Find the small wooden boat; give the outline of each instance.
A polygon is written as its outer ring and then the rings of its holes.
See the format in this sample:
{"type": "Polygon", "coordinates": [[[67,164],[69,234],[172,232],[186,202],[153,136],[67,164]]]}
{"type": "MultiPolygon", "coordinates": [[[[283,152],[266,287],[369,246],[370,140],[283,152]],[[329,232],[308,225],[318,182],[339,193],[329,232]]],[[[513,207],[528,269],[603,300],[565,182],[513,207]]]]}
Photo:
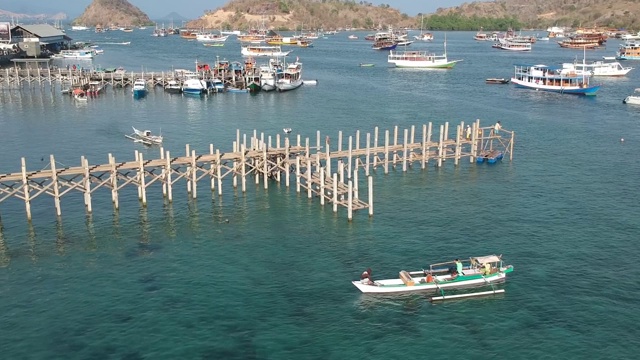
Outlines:
{"type": "Polygon", "coordinates": [[[500,78],[488,78],[484,81],[488,84],[508,84],[510,81],[510,79],[500,78]]]}
{"type": "Polygon", "coordinates": [[[88,101],[86,93],[83,89],[77,88],[75,89],[74,89],[72,94],[75,100],[80,101],[88,101]]]}
{"type": "Polygon", "coordinates": [[[134,132],[129,135],[124,136],[128,138],[134,140],[134,142],[140,142],[146,145],[154,145],[161,144],[164,138],[160,135],[152,135],[151,130],[146,130],[142,131],[132,127],[134,132]]]}
{"type": "Polygon", "coordinates": [[[359,66],[362,67],[373,67],[376,65],[372,63],[360,63],[359,66]]]}
{"type": "Polygon", "coordinates": [[[465,260],[431,264],[428,269],[409,272],[401,270],[397,279],[373,280],[369,269],[363,273],[360,280],[352,282],[362,293],[387,293],[430,292],[442,292],[448,289],[454,289],[479,287],[501,283],[506,281],[506,275],[513,271],[513,265],[504,265],[501,256],[493,255],[473,257],[465,260]]]}

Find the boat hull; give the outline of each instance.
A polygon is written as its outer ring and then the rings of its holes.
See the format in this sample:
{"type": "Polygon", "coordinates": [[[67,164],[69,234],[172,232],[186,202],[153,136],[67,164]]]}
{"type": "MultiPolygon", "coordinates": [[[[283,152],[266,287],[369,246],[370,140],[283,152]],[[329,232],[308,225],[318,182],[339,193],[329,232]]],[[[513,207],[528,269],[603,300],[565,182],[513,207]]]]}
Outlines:
{"type": "Polygon", "coordinates": [[[301,79],[297,81],[287,82],[278,82],[276,85],[277,90],[280,92],[295,90],[296,89],[303,85],[303,81],[301,79]]]}
{"type": "Polygon", "coordinates": [[[133,97],[136,98],[142,98],[146,96],[147,94],[147,90],[145,89],[134,89],[133,92],[133,97]]]}
{"type": "Polygon", "coordinates": [[[517,87],[537,90],[542,91],[562,93],[570,94],[583,95],[591,96],[596,94],[600,87],[600,85],[589,86],[585,87],[573,86],[559,86],[545,85],[525,82],[512,77],[511,82],[517,87]]]}
{"type": "Polygon", "coordinates": [[[352,281],[352,284],[358,288],[362,293],[375,294],[406,293],[434,293],[442,290],[472,288],[501,283],[506,281],[506,274],[512,271],[512,268],[507,268],[502,271],[488,276],[483,276],[479,274],[475,274],[467,276],[459,276],[454,280],[450,280],[450,276],[434,276],[434,281],[427,283],[425,277],[412,277],[413,285],[407,285],[400,279],[392,279],[375,281],[373,284],[367,284],[360,281],[352,281]]]}
{"type": "Polygon", "coordinates": [[[640,96],[636,96],[630,95],[632,96],[627,96],[623,101],[624,104],[640,105],[640,96]]]}
{"type": "Polygon", "coordinates": [[[395,67],[402,68],[423,68],[446,69],[451,69],[456,65],[457,61],[438,62],[420,61],[403,61],[399,60],[394,62],[395,67]]]}

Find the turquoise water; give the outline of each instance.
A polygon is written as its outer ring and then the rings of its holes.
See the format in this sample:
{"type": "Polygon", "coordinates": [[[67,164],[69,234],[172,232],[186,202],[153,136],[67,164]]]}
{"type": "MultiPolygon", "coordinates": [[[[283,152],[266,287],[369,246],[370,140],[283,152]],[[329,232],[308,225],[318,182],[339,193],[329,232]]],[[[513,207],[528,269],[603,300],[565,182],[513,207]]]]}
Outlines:
{"type": "MultiPolygon", "coordinates": [[[[33,223],[27,223],[23,204],[14,198],[0,204],[2,228],[0,240],[0,335],[3,358],[11,359],[296,359],[409,359],[467,357],[526,358],[630,358],[638,351],[636,301],[639,270],[632,265],[639,254],[635,242],[639,232],[637,186],[640,144],[639,108],[621,103],[639,84],[640,69],[621,79],[602,79],[603,89],[593,98],[543,93],[484,83],[487,77],[510,77],[514,63],[560,63],[582,57],[582,52],[561,49],[554,43],[537,43],[530,54],[504,53],[472,40],[472,32],[447,33],[449,58],[465,60],[450,71],[422,71],[387,68],[385,53],[371,50],[368,42],[347,40],[345,33],[317,40],[315,48],[294,50],[304,64],[304,78],[319,81],[290,93],[222,94],[202,99],[168,95],[158,89],[141,100],[133,100],[129,92],[114,90],[80,105],[48,87],[0,91],[1,173],[19,171],[21,155],[26,157],[29,170],[45,167],[50,153],[63,165],[78,165],[82,154],[92,163],[106,162],[108,152],[120,160],[131,160],[136,149],[149,158],[159,150],[140,146],[123,137],[134,126],[164,133],[166,149],[181,155],[187,142],[199,153],[207,152],[209,142],[229,151],[237,129],[249,134],[255,129],[273,136],[290,126],[295,134],[314,139],[316,129],[336,140],[338,129],[348,133],[424,124],[480,120],[487,125],[500,119],[504,128],[516,131],[515,159],[494,166],[445,163],[445,167],[374,173],[375,216],[359,212],[349,224],[343,208],[335,215],[329,206],[272,182],[268,191],[250,181],[245,195],[225,183],[222,197],[211,194],[201,182],[197,200],[188,200],[184,183],[174,186],[174,203],[163,202],[160,186],[149,189],[147,209],[140,206],[133,188],[120,192],[120,211],[113,211],[108,190],[94,193],[92,215],[85,215],[80,194],[64,196],[61,220],[56,219],[52,199],[38,198],[33,202],[33,223]],[[515,269],[504,287],[507,293],[495,298],[471,299],[433,305],[422,295],[366,296],[349,283],[370,266],[375,278],[396,277],[399,270],[416,270],[435,262],[491,253],[501,254],[515,269]],[[360,62],[377,64],[372,68],[358,68],[360,62]]],[[[93,61],[94,65],[151,71],[193,67],[196,59],[213,63],[216,57],[239,60],[239,45],[230,39],[224,48],[210,48],[174,37],[159,40],[144,33],[73,33],[74,39],[110,42],[132,41],[131,46],[103,45],[105,53],[93,61]]],[[[586,53],[593,61],[614,53],[618,43],[612,39],[606,49],[586,53]]],[[[444,33],[436,33],[436,43],[410,46],[441,52],[444,33]]]]}

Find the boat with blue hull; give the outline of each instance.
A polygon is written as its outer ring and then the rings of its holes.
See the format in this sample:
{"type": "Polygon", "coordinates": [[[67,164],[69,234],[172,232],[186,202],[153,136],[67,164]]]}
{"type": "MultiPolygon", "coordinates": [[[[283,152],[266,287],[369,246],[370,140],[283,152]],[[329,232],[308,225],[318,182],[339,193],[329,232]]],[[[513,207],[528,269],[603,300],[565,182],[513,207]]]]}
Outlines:
{"type": "Polygon", "coordinates": [[[133,97],[136,98],[142,98],[146,96],[147,94],[146,82],[142,79],[136,79],[134,82],[132,92],[133,90],[133,97]]]}
{"type": "Polygon", "coordinates": [[[497,150],[487,150],[480,152],[480,153],[476,158],[476,163],[481,164],[479,163],[484,163],[485,161],[489,164],[494,164],[503,159],[504,155],[505,154],[501,151],[497,150]]]}
{"type": "Polygon", "coordinates": [[[515,65],[515,76],[511,78],[511,82],[517,87],[537,90],[570,94],[585,95],[595,95],[601,85],[590,85],[591,72],[587,71],[583,71],[554,66],[540,65],[515,65]]]}

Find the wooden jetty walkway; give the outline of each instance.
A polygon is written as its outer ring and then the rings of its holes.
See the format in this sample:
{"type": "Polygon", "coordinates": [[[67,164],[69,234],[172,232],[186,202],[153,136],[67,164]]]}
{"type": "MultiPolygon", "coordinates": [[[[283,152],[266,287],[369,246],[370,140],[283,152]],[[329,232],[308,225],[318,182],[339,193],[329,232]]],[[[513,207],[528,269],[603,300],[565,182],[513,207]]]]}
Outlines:
{"type": "Polygon", "coordinates": [[[245,193],[247,181],[252,177],[258,185],[261,179],[266,190],[270,181],[283,182],[288,188],[293,175],[297,192],[306,191],[308,198],[318,197],[321,205],[332,203],[334,213],[341,207],[347,208],[347,218],[352,221],[353,211],[368,209],[369,216],[373,216],[373,170],[382,168],[387,175],[390,167],[402,167],[402,172],[417,163],[424,169],[431,160],[439,168],[446,159],[452,159],[456,166],[464,157],[473,162],[491,152],[499,152],[513,160],[514,132],[502,129],[495,134],[492,127],[480,127],[480,119],[472,123],[471,137],[466,138],[464,121],[457,125],[455,137],[449,138],[449,123],[441,124],[437,142],[432,140],[434,136],[432,123],[422,125],[420,139],[416,141],[416,127],[404,128],[401,133],[398,126],[381,134],[377,126],[372,133],[363,134],[364,142],[359,131],[347,138],[339,131],[337,139],[323,138],[317,130],[314,147],[307,136],[302,143],[301,136],[276,135],[274,145],[272,136],[259,135],[255,129],[247,142],[247,134],[241,135],[238,129],[230,152],[223,152],[210,144],[208,153],[199,155],[187,145],[184,156],[174,156],[160,147],[159,158],[146,159],[136,150],[134,160],[119,162],[109,153],[107,163],[90,164],[88,159],[82,156],[78,167],[60,167],[52,154],[47,168],[28,171],[25,157],[21,158],[21,172],[0,174],[0,204],[11,198],[24,200],[28,220],[31,220],[31,202],[42,194],[53,197],[57,216],[61,216],[61,198],[72,191],[82,192],[87,213],[92,213],[92,194],[100,188],[110,189],[114,208],[119,209],[119,191],[126,186],[136,186],[141,205],[146,206],[149,187],[156,183],[161,184],[163,196],[169,201],[173,201],[173,186],[180,181],[186,181],[188,195],[195,199],[199,184],[206,178],[211,191],[222,196],[223,180],[230,178],[234,188],[240,187],[245,193]],[[360,182],[367,186],[366,201],[360,198],[360,182]],[[361,181],[360,170],[367,181],[361,181]]]}
{"type": "MultiPolygon", "coordinates": [[[[176,81],[181,83],[191,74],[182,70],[178,70],[163,72],[109,72],[78,68],[56,68],[52,67],[40,68],[27,68],[9,67],[0,70],[0,87],[14,87],[26,84],[30,86],[47,84],[66,83],[76,86],[84,86],[92,82],[96,82],[102,85],[110,85],[114,87],[123,87],[132,86],[136,79],[143,79],[151,86],[166,86],[169,81],[176,81]]],[[[205,71],[190,72],[195,74],[202,80],[209,80],[218,79],[231,86],[244,88],[259,76],[259,67],[255,66],[243,70],[241,75],[228,68],[209,68],[205,71]]]]}

